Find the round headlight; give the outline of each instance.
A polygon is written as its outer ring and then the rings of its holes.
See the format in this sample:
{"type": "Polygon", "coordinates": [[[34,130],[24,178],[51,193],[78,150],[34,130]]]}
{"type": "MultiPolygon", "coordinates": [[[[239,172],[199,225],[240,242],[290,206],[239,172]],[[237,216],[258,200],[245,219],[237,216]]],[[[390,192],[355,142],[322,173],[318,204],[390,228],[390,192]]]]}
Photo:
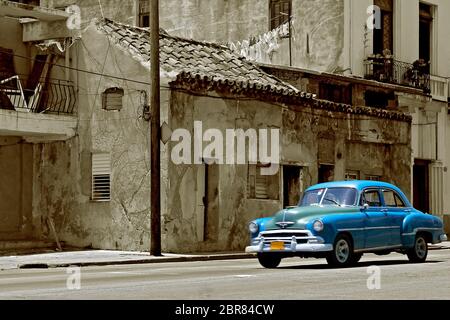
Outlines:
{"type": "Polygon", "coordinates": [[[252,221],[249,225],[249,231],[253,234],[257,233],[259,228],[257,223],[253,222],[252,221]]]}
{"type": "Polygon", "coordinates": [[[318,220],[316,220],[313,224],[313,228],[316,232],[320,232],[324,229],[324,225],[322,221],[318,220]]]}

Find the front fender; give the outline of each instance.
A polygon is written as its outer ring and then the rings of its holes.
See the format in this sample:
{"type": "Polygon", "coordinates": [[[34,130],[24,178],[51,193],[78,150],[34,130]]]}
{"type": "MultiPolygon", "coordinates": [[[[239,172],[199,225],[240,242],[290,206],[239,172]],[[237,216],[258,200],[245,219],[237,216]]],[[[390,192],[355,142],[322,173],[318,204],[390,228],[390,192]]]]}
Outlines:
{"type": "Polygon", "coordinates": [[[252,233],[250,234],[251,238],[252,239],[256,238],[259,234],[261,232],[266,230],[265,226],[269,221],[273,220],[273,217],[266,217],[264,218],[260,218],[253,221],[254,222],[258,225],[258,230],[256,233],[252,233]]]}
{"type": "Polygon", "coordinates": [[[359,212],[355,212],[355,213],[327,216],[321,219],[324,224],[324,230],[321,232],[317,232],[313,230],[312,225],[313,221],[307,224],[307,228],[312,231],[314,235],[322,237],[325,241],[325,243],[333,244],[337,235],[338,234],[344,232],[350,234],[353,240],[354,249],[360,249],[364,247],[364,221],[365,217],[363,213],[359,212]]]}

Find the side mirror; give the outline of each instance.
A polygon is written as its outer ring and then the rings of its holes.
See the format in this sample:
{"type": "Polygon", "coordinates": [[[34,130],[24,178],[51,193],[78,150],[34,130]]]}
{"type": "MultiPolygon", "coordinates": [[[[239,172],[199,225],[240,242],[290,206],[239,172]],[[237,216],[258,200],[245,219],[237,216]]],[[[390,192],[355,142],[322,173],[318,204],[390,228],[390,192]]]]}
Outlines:
{"type": "Polygon", "coordinates": [[[366,203],[365,202],[361,208],[362,211],[367,211],[369,208],[369,204],[366,203]]]}

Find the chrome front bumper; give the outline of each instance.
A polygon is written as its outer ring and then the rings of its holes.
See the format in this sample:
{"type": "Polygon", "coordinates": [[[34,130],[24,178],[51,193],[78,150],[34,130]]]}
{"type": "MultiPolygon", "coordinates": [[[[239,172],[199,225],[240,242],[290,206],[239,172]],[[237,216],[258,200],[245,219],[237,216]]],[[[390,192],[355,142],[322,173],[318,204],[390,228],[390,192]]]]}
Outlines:
{"type": "Polygon", "coordinates": [[[294,235],[290,236],[292,230],[276,230],[272,232],[264,232],[257,238],[253,239],[252,244],[245,249],[245,253],[257,253],[270,252],[274,253],[279,252],[291,253],[302,252],[308,253],[321,252],[333,251],[333,245],[324,243],[324,241],[321,237],[313,236],[311,232],[307,230],[303,230],[300,232],[306,234],[306,236],[296,236],[294,235]],[[272,242],[283,243],[283,249],[272,247],[272,242]],[[286,237],[282,236],[275,237],[270,235],[274,233],[278,234],[282,233],[286,233],[286,237]]]}

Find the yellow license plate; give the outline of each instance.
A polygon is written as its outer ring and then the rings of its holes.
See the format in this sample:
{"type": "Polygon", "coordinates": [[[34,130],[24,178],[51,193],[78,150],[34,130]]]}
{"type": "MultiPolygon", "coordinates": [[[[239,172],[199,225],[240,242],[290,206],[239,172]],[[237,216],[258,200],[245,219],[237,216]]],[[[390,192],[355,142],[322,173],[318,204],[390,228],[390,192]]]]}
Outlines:
{"type": "Polygon", "coordinates": [[[270,246],[270,249],[273,250],[284,250],[284,242],[272,242],[270,246]]]}

